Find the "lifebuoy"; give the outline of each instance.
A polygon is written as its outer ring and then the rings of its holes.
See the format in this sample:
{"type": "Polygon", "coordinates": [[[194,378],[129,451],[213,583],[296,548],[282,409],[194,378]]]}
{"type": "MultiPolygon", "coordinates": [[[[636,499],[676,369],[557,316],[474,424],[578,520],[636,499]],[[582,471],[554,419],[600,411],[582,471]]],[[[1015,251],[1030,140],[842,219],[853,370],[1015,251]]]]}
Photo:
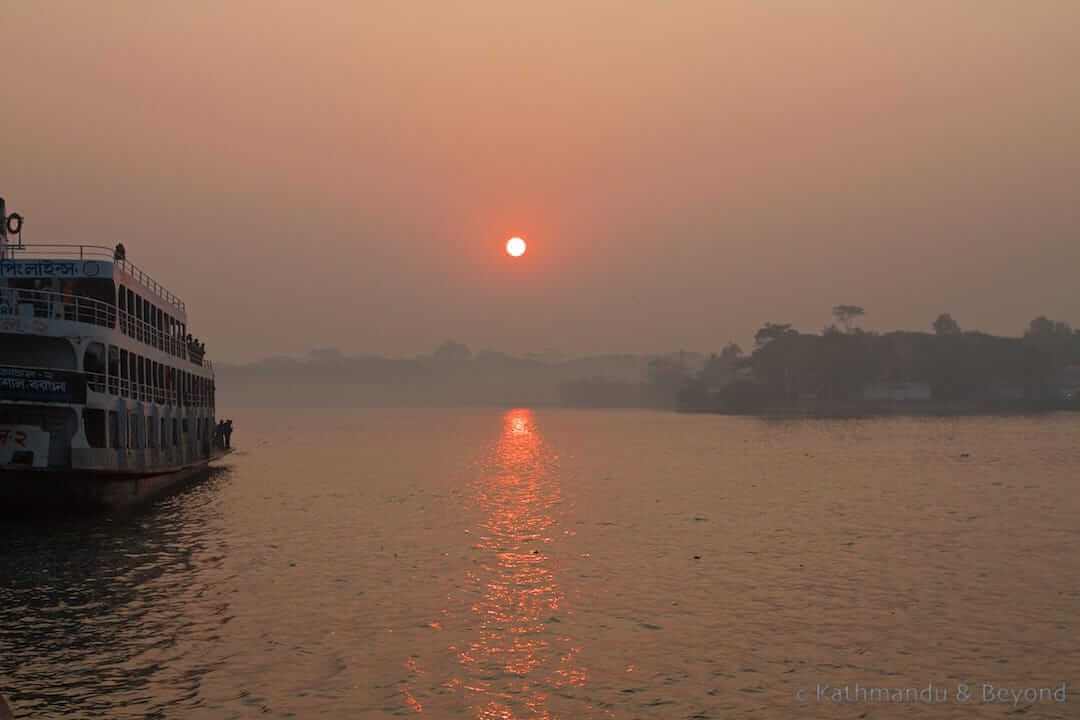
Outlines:
{"type": "Polygon", "coordinates": [[[6,229],[9,234],[20,234],[23,223],[23,217],[17,213],[10,213],[6,220],[6,229]]]}

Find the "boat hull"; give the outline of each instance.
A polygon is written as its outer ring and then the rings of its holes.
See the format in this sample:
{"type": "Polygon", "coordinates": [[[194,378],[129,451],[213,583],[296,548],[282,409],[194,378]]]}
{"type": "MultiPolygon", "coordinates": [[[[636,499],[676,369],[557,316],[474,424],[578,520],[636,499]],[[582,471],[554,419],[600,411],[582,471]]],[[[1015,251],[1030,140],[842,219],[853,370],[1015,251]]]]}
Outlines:
{"type": "Polygon", "coordinates": [[[108,509],[129,507],[144,503],[208,476],[211,470],[210,463],[225,456],[226,451],[184,467],[165,472],[141,473],[93,472],[75,470],[37,469],[0,467],[0,502],[6,507],[70,507],[108,509]]]}

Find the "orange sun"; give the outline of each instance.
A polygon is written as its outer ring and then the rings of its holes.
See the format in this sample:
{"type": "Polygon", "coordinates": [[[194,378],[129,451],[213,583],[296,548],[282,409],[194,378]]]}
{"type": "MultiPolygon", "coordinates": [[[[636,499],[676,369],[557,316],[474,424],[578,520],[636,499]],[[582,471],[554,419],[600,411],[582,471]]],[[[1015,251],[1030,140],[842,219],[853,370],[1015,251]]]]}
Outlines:
{"type": "Polygon", "coordinates": [[[512,237],[506,244],[506,253],[513,257],[521,257],[525,252],[527,247],[525,241],[519,237],[512,237]]]}

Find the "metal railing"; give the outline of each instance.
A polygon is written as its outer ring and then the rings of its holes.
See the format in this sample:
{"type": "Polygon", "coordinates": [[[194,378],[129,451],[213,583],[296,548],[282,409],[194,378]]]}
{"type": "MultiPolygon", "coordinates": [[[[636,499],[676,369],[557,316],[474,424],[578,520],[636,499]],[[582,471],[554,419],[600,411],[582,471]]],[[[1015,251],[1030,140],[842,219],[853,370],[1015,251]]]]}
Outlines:
{"type": "Polygon", "coordinates": [[[86,371],[88,389],[104,394],[108,390],[109,394],[141,401],[155,402],[159,404],[187,407],[211,407],[209,393],[192,390],[183,393],[175,384],[165,386],[133,380],[125,377],[98,372],[86,371]]]}
{"type": "Polygon", "coordinates": [[[18,253],[24,254],[45,252],[49,258],[109,261],[171,305],[182,311],[186,311],[186,306],[182,300],[154,280],[151,276],[125,258],[116,258],[114,249],[97,245],[35,243],[33,244],[7,244],[6,255],[8,259],[19,259],[18,253]]]}
{"type": "Polygon", "coordinates": [[[87,323],[109,328],[118,327],[126,335],[176,357],[187,360],[200,367],[212,369],[212,363],[199,353],[189,348],[187,342],[178,336],[161,330],[128,312],[118,309],[109,302],[89,297],[50,291],[0,287],[0,316],[9,315],[20,316],[26,313],[33,318],[55,319],[87,323]]]}
{"type": "Polygon", "coordinates": [[[12,315],[21,316],[25,313],[34,318],[56,319],[88,323],[108,327],[115,327],[117,318],[117,309],[110,303],[89,297],[50,291],[0,287],[0,315],[12,315]]]}
{"type": "Polygon", "coordinates": [[[121,310],[118,314],[120,330],[126,335],[176,357],[187,360],[198,366],[212,370],[212,363],[206,359],[204,353],[189,346],[185,339],[164,331],[145,321],[137,318],[129,312],[121,310]]]}

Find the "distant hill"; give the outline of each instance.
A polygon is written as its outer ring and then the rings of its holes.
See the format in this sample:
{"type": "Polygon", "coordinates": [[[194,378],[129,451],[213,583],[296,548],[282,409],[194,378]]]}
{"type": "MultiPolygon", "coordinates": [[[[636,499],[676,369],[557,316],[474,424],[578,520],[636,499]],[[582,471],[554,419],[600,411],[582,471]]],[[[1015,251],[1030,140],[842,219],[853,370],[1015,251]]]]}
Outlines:
{"type": "MultiPolygon", "coordinates": [[[[372,355],[346,355],[335,349],[315,349],[304,358],[272,357],[248,364],[220,364],[216,365],[218,404],[223,407],[458,406],[556,406],[561,405],[636,406],[642,404],[640,386],[646,380],[649,364],[661,356],[621,354],[594,356],[564,360],[538,356],[515,356],[489,349],[474,353],[464,344],[446,342],[432,353],[404,359],[372,355]],[[604,393],[594,393],[596,383],[603,386],[604,393]]],[[[699,353],[669,353],[662,357],[677,358],[691,372],[704,366],[705,356],[699,353]]]]}

